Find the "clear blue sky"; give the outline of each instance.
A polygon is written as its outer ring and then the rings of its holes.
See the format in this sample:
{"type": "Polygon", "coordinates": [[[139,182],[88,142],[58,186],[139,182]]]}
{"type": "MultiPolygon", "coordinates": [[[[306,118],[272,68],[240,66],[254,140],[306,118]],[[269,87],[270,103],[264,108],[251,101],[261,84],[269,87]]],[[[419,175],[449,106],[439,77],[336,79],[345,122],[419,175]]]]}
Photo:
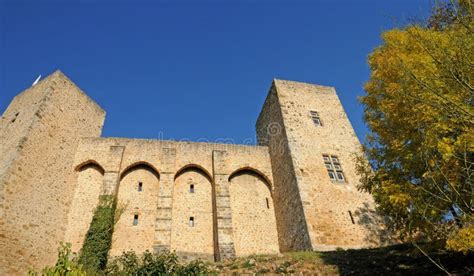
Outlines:
{"type": "Polygon", "coordinates": [[[404,22],[411,17],[426,17],[432,4],[431,0],[365,1],[256,1],[121,1],[119,5],[107,0],[95,5],[93,1],[12,1],[0,0],[0,113],[4,111],[13,97],[32,83],[39,74],[44,76],[59,68],[108,112],[102,135],[119,137],[206,140],[213,141],[220,138],[231,138],[237,143],[255,137],[254,124],[273,78],[279,78],[335,86],[359,138],[363,140],[367,131],[362,120],[362,107],[356,98],[364,93],[362,86],[368,79],[367,55],[380,43],[380,33],[404,22]]]}

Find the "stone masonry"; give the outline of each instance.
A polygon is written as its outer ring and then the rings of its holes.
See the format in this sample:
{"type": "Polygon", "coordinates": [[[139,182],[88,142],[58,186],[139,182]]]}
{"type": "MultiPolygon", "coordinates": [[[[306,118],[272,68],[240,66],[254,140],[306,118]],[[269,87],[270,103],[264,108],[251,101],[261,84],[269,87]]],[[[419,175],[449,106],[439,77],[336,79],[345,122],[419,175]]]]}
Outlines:
{"type": "Polygon", "coordinates": [[[0,125],[0,257],[0,274],[20,274],[31,268],[37,269],[55,262],[59,241],[71,242],[74,253],[80,250],[100,195],[113,195],[124,210],[115,227],[109,256],[116,256],[127,250],[160,252],[175,251],[181,258],[215,260],[255,254],[274,254],[287,251],[369,247],[380,245],[382,225],[374,212],[374,204],[370,195],[357,191],[358,178],[355,172],[354,155],[360,151],[360,144],[333,88],[297,82],[274,80],[256,125],[259,146],[99,137],[106,113],[59,70],[16,96],[1,118],[0,125]]]}

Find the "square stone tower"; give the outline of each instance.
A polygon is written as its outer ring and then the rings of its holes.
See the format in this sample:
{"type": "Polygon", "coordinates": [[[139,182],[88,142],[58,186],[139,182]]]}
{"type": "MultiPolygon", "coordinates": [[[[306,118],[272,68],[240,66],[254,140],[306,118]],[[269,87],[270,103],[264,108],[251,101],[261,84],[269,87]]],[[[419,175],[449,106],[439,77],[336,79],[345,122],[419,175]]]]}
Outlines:
{"type": "Polygon", "coordinates": [[[67,225],[68,214],[75,189],[76,177],[71,169],[79,139],[83,137],[99,137],[105,117],[105,112],[60,71],[56,71],[35,85],[27,89],[15,97],[0,119],[0,257],[0,275],[11,275],[24,274],[30,268],[38,269],[46,264],[55,264],[59,242],[63,240],[67,225]]]}
{"type": "Polygon", "coordinates": [[[326,250],[338,248],[354,248],[378,245],[380,240],[379,234],[380,228],[379,219],[374,212],[374,204],[371,195],[357,191],[358,180],[354,157],[362,148],[333,87],[329,87],[290,81],[274,80],[256,124],[257,135],[259,144],[269,146],[275,188],[274,200],[280,247],[281,251],[308,250],[326,250]]]}

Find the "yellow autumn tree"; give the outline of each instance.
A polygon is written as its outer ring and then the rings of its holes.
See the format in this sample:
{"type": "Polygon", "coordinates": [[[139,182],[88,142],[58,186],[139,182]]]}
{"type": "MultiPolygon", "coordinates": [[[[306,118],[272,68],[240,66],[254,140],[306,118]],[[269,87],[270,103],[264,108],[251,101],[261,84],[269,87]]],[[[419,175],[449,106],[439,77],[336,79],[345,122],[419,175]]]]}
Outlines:
{"type": "Polygon", "coordinates": [[[430,240],[445,240],[449,249],[466,252],[474,250],[474,98],[474,42],[473,1],[449,2],[435,8],[433,14],[426,23],[418,23],[387,31],[382,34],[383,44],[373,51],[367,59],[372,73],[365,87],[366,95],[360,98],[365,108],[364,117],[370,129],[364,148],[365,158],[360,158],[359,169],[362,184],[360,188],[372,193],[381,213],[387,217],[390,227],[407,239],[415,237],[430,240]]]}

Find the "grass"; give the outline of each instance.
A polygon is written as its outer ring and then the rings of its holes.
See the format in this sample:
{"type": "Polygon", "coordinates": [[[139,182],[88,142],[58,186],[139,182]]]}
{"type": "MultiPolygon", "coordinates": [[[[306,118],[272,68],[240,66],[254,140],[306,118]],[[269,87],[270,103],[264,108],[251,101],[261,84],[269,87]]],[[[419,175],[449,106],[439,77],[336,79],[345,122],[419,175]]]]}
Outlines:
{"type": "MultiPolygon", "coordinates": [[[[339,250],[327,252],[290,252],[278,255],[255,255],[244,258],[223,261],[213,266],[215,272],[225,274],[255,274],[259,275],[270,274],[292,274],[341,275],[422,275],[446,275],[434,264],[416,248],[410,244],[403,244],[380,248],[349,250],[339,250]]],[[[427,251],[430,257],[452,274],[457,275],[474,275],[474,254],[466,255],[459,253],[433,249],[429,245],[425,245],[423,249],[427,251]]]]}

